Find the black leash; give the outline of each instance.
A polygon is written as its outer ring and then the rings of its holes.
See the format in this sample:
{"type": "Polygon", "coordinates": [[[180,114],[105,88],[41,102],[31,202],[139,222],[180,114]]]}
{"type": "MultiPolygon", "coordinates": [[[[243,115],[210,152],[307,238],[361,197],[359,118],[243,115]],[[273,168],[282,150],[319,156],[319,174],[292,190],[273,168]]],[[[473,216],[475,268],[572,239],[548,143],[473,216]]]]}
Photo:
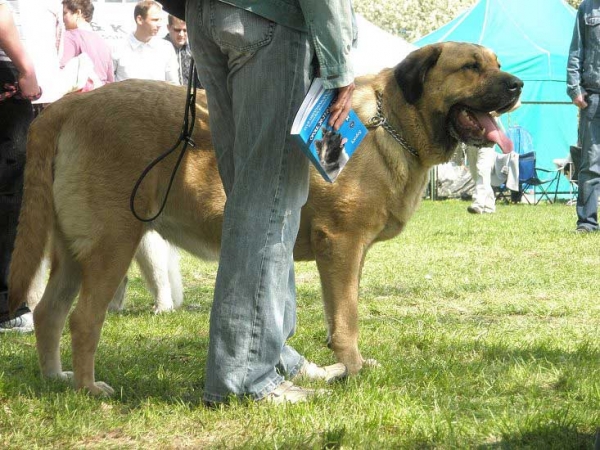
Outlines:
{"type": "Polygon", "coordinates": [[[187,89],[183,127],[175,145],[154,159],[144,170],[138,179],[132,191],[130,198],[130,209],[132,213],[139,221],[146,222],[150,222],[156,219],[163,211],[175,177],[178,169],[187,149],[188,145],[194,147],[195,145],[192,139],[192,135],[194,127],[196,114],[195,104],[196,96],[196,73],[195,64],[190,64],[190,71],[187,89]],[[153,217],[147,218],[140,217],[135,210],[135,197],[140,186],[147,174],[161,161],[177,149],[177,148],[183,141],[183,146],[177,161],[173,169],[165,195],[159,210],[153,217]]]}

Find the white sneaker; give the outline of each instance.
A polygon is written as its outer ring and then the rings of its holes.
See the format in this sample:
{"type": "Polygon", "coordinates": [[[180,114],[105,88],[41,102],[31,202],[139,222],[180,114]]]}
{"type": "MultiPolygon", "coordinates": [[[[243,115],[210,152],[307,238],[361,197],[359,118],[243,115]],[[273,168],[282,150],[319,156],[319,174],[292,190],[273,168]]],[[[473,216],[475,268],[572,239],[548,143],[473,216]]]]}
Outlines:
{"type": "Polygon", "coordinates": [[[303,388],[295,385],[289,381],[284,381],[279,386],[266,396],[259,401],[275,404],[294,403],[303,402],[316,395],[320,395],[328,393],[329,391],[321,389],[320,390],[303,388]]]}
{"type": "Polygon", "coordinates": [[[29,312],[17,317],[0,323],[0,333],[7,332],[29,333],[34,331],[34,328],[32,312],[29,312]]]}
{"type": "Polygon", "coordinates": [[[314,363],[305,360],[299,371],[292,379],[321,380],[328,382],[332,382],[347,377],[348,373],[346,366],[342,363],[337,363],[329,366],[321,367],[314,363]]]}

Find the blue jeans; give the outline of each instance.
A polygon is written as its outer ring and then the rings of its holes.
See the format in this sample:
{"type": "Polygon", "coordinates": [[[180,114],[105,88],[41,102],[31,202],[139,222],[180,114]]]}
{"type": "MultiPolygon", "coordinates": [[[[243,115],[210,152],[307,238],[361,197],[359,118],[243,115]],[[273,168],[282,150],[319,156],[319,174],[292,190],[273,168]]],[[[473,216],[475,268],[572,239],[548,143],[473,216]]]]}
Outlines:
{"type": "Polygon", "coordinates": [[[587,97],[588,107],[580,111],[579,137],[582,148],[581,162],[578,174],[578,196],[576,209],[578,217],[577,226],[593,230],[598,230],[598,200],[600,192],[600,95],[596,94],[592,94],[587,97]]]}
{"type": "Polygon", "coordinates": [[[293,249],[299,226],[301,208],[307,199],[309,179],[308,160],[294,145],[290,136],[291,124],[311,81],[313,53],[307,34],[281,26],[242,9],[214,0],[187,0],[186,19],[193,56],[208,97],[209,119],[218,168],[227,197],[222,231],[220,260],[211,315],[204,395],[205,401],[222,402],[231,396],[261,399],[282,383],[283,375],[294,376],[304,361],[303,357],[284,343],[294,334],[296,314],[293,249]]]}

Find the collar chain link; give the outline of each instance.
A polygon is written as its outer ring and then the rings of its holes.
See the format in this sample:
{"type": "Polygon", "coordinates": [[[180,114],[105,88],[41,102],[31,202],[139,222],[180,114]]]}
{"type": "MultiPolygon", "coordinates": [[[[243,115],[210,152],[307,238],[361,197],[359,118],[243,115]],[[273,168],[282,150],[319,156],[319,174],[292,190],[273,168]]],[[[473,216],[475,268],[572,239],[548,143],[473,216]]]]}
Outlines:
{"type": "Polygon", "coordinates": [[[376,91],[377,113],[367,122],[366,126],[369,128],[376,128],[380,126],[384,128],[404,149],[414,156],[418,158],[418,153],[396,130],[389,124],[387,120],[383,115],[382,106],[383,100],[383,96],[381,91],[376,91]]]}

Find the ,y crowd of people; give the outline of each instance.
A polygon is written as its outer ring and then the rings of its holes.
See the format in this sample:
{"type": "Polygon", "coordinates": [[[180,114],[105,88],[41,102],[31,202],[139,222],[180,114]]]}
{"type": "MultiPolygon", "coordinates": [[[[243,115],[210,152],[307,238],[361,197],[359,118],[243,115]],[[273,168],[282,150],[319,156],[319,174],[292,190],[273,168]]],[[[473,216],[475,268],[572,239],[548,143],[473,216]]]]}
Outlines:
{"type": "MultiPolygon", "coordinates": [[[[160,3],[143,0],[134,9],[135,31],[112,50],[114,81],[137,78],[167,81],[176,84],[185,83],[194,54],[202,83],[207,87],[213,143],[217,154],[219,170],[227,196],[221,254],[212,313],[204,400],[210,404],[226,402],[231,396],[278,403],[301,401],[315,395],[317,391],[300,387],[290,381],[304,378],[330,380],[346,375],[346,368],[342,363],[322,368],[308,361],[285,342],[294,334],[296,312],[293,249],[300,221],[300,211],[308,196],[309,162],[300,151],[295,151],[289,131],[295,114],[313,78],[319,74],[325,81],[326,88],[338,88],[338,98],[332,109],[330,124],[338,129],[350,111],[354,80],[350,51],[356,36],[351,0],[314,1],[305,9],[294,1],[284,9],[274,4],[265,4],[258,8],[244,6],[244,2],[190,1],[187,19],[191,20],[190,47],[186,41],[187,27],[183,19],[169,18],[166,40],[158,36],[163,13],[160,3]],[[281,105],[276,108],[259,106],[281,105]]],[[[90,0],[65,0],[62,5],[66,36],[60,36],[57,56],[65,69],[73,58],[86,54],[93,63],[95,76],[103,83],[112,81],[106,47],[87,25],[94,11],[90,0]]],[[[2,275],[8,275],[10,253],[18,212],[18,204],[14,202],[13,221],[1,232],[10,239],[2,263],[2,275]]],[[[14,70],[15,76],[30,75],[32,63],[22,62],[3,41],[2,46],[20,65],[14,70]]],[[[24,108],[27,112],[19,129],[23,138],[32,117],[31,104],[24,98],[24,108]]],[[[1,316],[4,329],[26,329],[5,315],[1,316]]],[[[17,171],[14,192],[21,193],[22,166],[17,171]]],[[[26,93],[37,92],[33,80],[26,93]]],[[[185,1],[177,0],[178,10],[183,10],[185,1]]],[[[30,314],[24,306],[18,317],[30,314]]],[[[6,298],[2,298],[2,314],[6,309],[6,298]]],[[[11,0],[15,10],[21,0],[11,0]]]]}
{"type": "MultiPolygon", "coordinates": [[[[226,197],[220,257],[210,320],[209,342],[203,397],[208,405],[224,403],[233,397],[278,403],[304,401],[318,392],[296,385],[297,379],[332,380],[347,375],[343,363],[319,368],[287,343],[296,330],[296,297],[293,250],[300,223],[300,212],[308,197],[309,160],[295,148],[290,133],[292,121],[314,77],[322,77],[325,88],[338,89],[329,124],[338,129],[351,110],[355,79],[349,53],[357,37],[351,0],[274,0],[266,3],[243,0],[164,0],[165,10],[179,13],[168,17],[167,35],[159,35],[165,14],[160,3],[150,0],[137,2],[134,11],[135,30],[112,49],[89,27],[95,10],[91,0],[36,0],[34,9],[31,0],[0,0],[0,199],[0,331],[32,331],[31,311],[24,304],[14,317],[8,317],[6,292],[10,257],[15,236],[22,193],[26,134],[34,115],[32,100],[48,104],[67,92],[90,90],[107,83],[135,78],[187,84],[190,65],[196,63],[199,77],[206,91],[210,117],[211,136],[226,197]],[[55,80],[69,76],[66,70],[75,58],[92,62],[83,85],[55,80]],[[35,49],[47,45],[41,57],[35,49]]],[[[596,1],[584,0],[579,8],[568,65],[568,93],[581,110],[580,141],[584,151],[579,174],[578,231],[598,231],[597,206],[600,184],[600,143],[595,133],[600,125],[600,69],[597,63],[599,35],[600,11],[596,1]]],[[[487,176],[481,183],[482,201],[469,207],[472,213],[492,213],[494,200],[487,174],[489,164],[484,161],[494,151],[490,149],[477,155],[487,176]]]]}
{"type": "Polygon", "coordinates": [[[84,92],[114,81],[135,78],[162,80],[177,84],[185,83],[192,61],[187,39],[185,22],[169,17],[169,34],[159,35],[161,26],[165,20],[161,5],[153,1],[141,1],[134,8],[135,31],[113,49],[90,25],[94,12],[93,0],[41,0],[34,2],[23,0],[0,0],[0,331],[31,332],[33,328],[32,314],[27,305],[23,305],[12,318],[8,316],[7,288],[9,267],[21,203],[27,131],[37,111],[69,92],[84,92]]]}

